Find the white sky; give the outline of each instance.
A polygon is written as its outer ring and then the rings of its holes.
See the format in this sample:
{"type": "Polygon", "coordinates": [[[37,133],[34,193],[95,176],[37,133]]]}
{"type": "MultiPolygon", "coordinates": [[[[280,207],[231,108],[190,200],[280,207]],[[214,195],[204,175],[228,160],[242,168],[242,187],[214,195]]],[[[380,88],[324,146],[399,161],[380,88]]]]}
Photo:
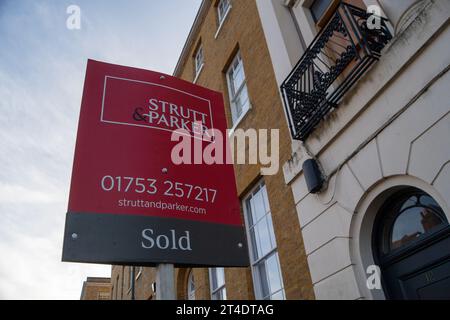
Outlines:
{"type": "Polygon", "coordinates": [[[110,266],[66,263],[61,262],[62,242],[77,125],[86,63],[88,58],[158,71],[171,74],[200,4],[200,0],[173,0],[169,1],[151,0],[57,0],[0,0],[0,299],[79,299],[83,280],[88,276],[110,276],[110,266]],[[66,25],[66,7],[76,3],[81,9],[81,30],[67,30],[66,25]]]}

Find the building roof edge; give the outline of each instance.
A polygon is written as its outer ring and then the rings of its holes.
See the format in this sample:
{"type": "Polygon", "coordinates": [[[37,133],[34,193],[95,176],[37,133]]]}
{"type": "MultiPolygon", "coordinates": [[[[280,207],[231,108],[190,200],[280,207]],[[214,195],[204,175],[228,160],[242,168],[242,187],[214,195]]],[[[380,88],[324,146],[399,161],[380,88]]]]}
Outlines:
{"type": "Polygon", "coordinates": [[[182,50],[177,62],[176,66],[173,72],[173,76],[177,77],[178,76],[185,61],[187,57],[188,50],[192,44],[193,39],[194,40],[197,33],[200,25],[208,9],[211,2],[210,0],[202,0],[200,7],[197,13],[192,26],[189,33],[182,50]]]}

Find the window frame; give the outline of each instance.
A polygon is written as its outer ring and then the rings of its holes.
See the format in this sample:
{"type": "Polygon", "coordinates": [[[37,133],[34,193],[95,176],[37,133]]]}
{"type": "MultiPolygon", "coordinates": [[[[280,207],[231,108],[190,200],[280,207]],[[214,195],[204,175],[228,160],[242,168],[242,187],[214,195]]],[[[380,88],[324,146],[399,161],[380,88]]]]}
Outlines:
{"type": "Polygon", "coordinates": [[[112,298],[116,300],[118,300],[119,296],[119,281],[120,275],[118,274],[115,278],[115,285],[113,287],[114,294],[111,296],[113,296],[112,298]]]}
{"type": "Polygon", "coordinates": [[[329,20],[332,14],[338,6],[340,2],[339,0],[327,0],[330,2],[329,3],[322,13],[320,17],[317,17],[317,21],[315,18],[312,8],[316,1],[326,1],[324,0],[311,0],[310,3],[307,7],[311,16],[312,20],[312,21],[316,24],[314,25],[322,29],[329,20]]]}
{"type": "Polygon", "coordinates": [[[231,8],[231,0],[219,0],[217,3],[216,10],[217,8],[217,15],[219,27],[222,24],[226,17],[228,13],[231,8]],[[221,4],[226,2],[227,4],[227,5],[223,13],[221,13],[221,4]]]}
{"type": "Polygon", "coordinates": [[[195,74],[194,78],[193,83],[196,83],[199,76],[203,68],[205,63],[204,60],[204,53],[203,48],[201,42],[197,47],[193,56],[194,64],[194,68],[195,74]],[[201,58],[201,62],[199,65],[199,62],[198,57],[200,53],[201,58]]]}
{"type": "MultiPolygon", "coordinates": [[[[214,298],[214,295],[221,292],[221,291],[225,294],[222,294],[223,299],[219,299],[222,300],[227,300],[226,291],[226,283],[225,272],[225,268],[221,267],[215,267],[213,268],[209,268],[210,291],[211,300],[220,300],[214,298]],[[216,269],[223,269],[224,280],[223,284],[219,286],[216,288],[214,288],[213,283],[214,283],[213,278],[213,270],[215,270],[216,269]]],[[[217,270],[216,272],[216,283],[217,281],[217,270]]]]}
{"type": "Polygon", "coordinates": [[[413,187],[406,187],[392,194],[386,199],[378,211],[376,216],[372,233],[372,249],[376,257],[382,262],[387,261],[413,249],[430,240],[431,239],[442,230],[450,227],[449,222],[442,208],[438,202],[434,197],[423,190],[413,187]],[[433,210],[435,214],[442,218],[444,223],[437,227],[432,231],[397,248],[390,248],[389,240],[391,239],[391,234],[398,217],[411,207],[408,207],[402,210],[396,210],[394,214],[390,213],[398,205],[397,203],[400,199],[403,203],[407,202],[405,200],[412,196],[424,196],[424,195],[429,197],[439,205],[439,209],[443,213],[433,210]]]}
{"type": "MultiPolygon", "coordinates": [[[[296,0],[289,5],[297,20],[301,34],[304,40],[307,47],[309,46],[319,32],[318,28],[321,28],[324,19],[319,19],[319,21],[315,22],[312,14],[311,7],[313,4],[314,0],[296,0]]],[[[339,3],[339,0],[332,0],[331,6],[327,9],[322,17],[326,16],[330,14],[330,8],[336,6],[336,2],[339,3]]]]}
{"type": "Polygon", "coordinates": [[[216,5],[217,22],[218,24],[217,30],[214,36],[215,39],[217,39],[219,33],[222,28],[223,25],[231,10],[232,6],[232,1],[230,0],[219,0],[216,5]],[[220,9],[220,5],[222,2],[223,1],[227,1],[228,3],[228,5],[226,11],[222,14],[221,15],[220,9]]]}
{"type": "Polygon", "coordinates": [[[195,293],[196,291],[194,273],[193,275],[193,270],[191,269],[188,275],[187,280],[187,289],[186,291],[188,300],[196,300],[195,293]],[[194,288],[191,292],[191,287],[190,285],[192,281],[194,288]]]}
{"type": "MultiPolygon", "coordinates": [[[[277,245],[274,231],[274,247],[263,255],[255,259],[255,253],[251,229],[260,221],[268,215],[270,215],[270,219],[272,222],[272,214],[268,197],[267,198],[267,204],[269,207],[269,211],[264,216],[259,218],[254,224],[250,225],[249,216],[249,212],[247,207],[247,203],[256,193],[266,187],[266,195],[267,193],[267,187],[264,180],[260,180],[247,194],[242,201],[243,211],[244,209],[244,218],[249,252],[250,264],[252,274],[255,297],[258,300],[267,299],[271,300],[272,296],[281,292],[284,300],[286,299],[285,287],[278,252],[278,245],[277,245]],[[274,292],[270,292],[270,282],[266,275],[267,286],[269,287],[269,292],[268,296],[264,296],[261,280],[261,275],[258,268],[263,262],[264,264],[273,256],[275,256],[279,273],[279,279],[281,283],[281,289],[274,292]]],[[[272,230],[273,228],[273,221],[272,223],[272,230]]],[[[265,202],[264,198],[262,202],[265,202]]]]}
{"type": "Polygon", "coordinates": [[[250,96],[248,91],[247,82],[243,60],[239,49],[234,55],[234,56],[226,70],[225,76],[226,76],[229,98],[230,107],[232,122],[232,131],[236,128],[251,108],[250,96]],[[243,75],[243,79],[242,83],[237,90],[234,87],[233,79],[230,76],[231,69],[233,72],[239,68],[234,69],[234,65],[237,59],[241,67],[243,75]],[[242,108],[241,115],[237,116],[236,100],[244,90],[244,88],[247,92],[247,102],[245,108],[242,108]],[[232,88],[236,90],[234,96],[232,92],[233,92],[232,88]]]}
{"type": "Polygon", "coordinates": [[[143,268],[144,267],[140,266],[137,273],[135,277],[135,280],[138,280],[142,274],[143,270],[143,268]]]}
{"type": "Polygon", "coordinates": [[[133,272],[132,268],[134,267],[130,266],[128,268],[128,292],[130,292],[132,288],[132,284],[133,272]]]}

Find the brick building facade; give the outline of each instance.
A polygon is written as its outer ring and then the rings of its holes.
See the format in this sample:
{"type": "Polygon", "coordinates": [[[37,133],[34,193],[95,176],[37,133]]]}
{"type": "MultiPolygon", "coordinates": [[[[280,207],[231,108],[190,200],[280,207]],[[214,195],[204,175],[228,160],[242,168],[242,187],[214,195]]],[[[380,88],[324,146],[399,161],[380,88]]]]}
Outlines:
{"type": "Polygon", "coordinates": [[[100,277],[87,277],[86,281],[83,282],[82,291],[80,298],[80,300],[111,300],[111,296],[112,286],[110,278],[100,277]]]}
{"type": "MultiPolygon", "coordinates": [[[[229,128],[279,129],[280,153],[280,163],[286,162],[290,156],[292,147],[283,107],[255,1],[250,0],[232,1],[229,6],[222,7],[221,1],[203,1],[173,75],[223,93],[229,128]],[[234,107],[230,91],[230,80],[228,72],[233,64],[239,68],[243,67],[244,83],[240,83],[248,93],[248,103],[237,117],[232,111],[234,107]]],[[[244,207],[253,200],[248,198],[252,193],[255,200],[268,202],[270,210],[263,223],[267,223],[267,232],[271,233],[272,226],[274,239],[268,248],[254,249],[262,251],[258,257],[253,256],[253,266],[249,268],[226,268],[224,271],[226,299],[262,299],[272,294],[272,298],[293,299],[314,299],[313,291],[292,194],[284,181],[283,173],[281,169],[274,175],[261,176],[260,164],[252,165],[235,165],[238,194],[242,205],[242,215],[249,214],[244,207]],[[258,273],[257,268],[265,268],[269,274],[258,273]],[[280,278],[271,282],[270,276],[280,278]]],[[[195,294],[190,298],[201,299],[212,299],[212,276],[218,272],[205,268],[176,269],[176,279],[177,299],[189,299],[189,280],[194,278],[195,294]]],[[[130,267],[112,266],[113,299],[131,299],[130,267]]],[[[155,277],[154,268],[143,268],[142,275],[136,278],[136,299],[148,299],[153,297],[152,285],[155,277]]]]}

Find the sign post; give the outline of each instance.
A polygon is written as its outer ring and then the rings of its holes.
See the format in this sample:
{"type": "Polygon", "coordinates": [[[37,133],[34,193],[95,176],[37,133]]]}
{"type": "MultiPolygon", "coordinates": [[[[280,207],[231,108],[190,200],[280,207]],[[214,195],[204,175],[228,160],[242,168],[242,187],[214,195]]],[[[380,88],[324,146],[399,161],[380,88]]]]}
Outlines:
{"type": "Polygon", "coordinates": [[[175,277],[174,270],[174,264],[160,264],[157,266],[156,287],[156,300],[176,300],[175,290],[175,286],[174,277],[175,277]]]}
{"type": "Polygon", "coordinates": [[[222,94],[170,76],[155,72],[89,60],[86,75],[79,121],[63,247],[63,261],[76,262],[158,267],[161,280],[156,283],[160,288],[160,297],[171,296],[166,289],[171,286],[169,279],[164,276],[170,272],[170,264],[176,267],[192,266],[201,267],[244,267],[249,265],[247,246],[236,188],[233,165],[217,161],[206,164],[201,157],[201,151],[213,146],[226,152],[229,145],[213,139],[204,139],[207,135],[217,131],[226,136],[226,122],[222,94]],[[183,159],[192,160],[181,163],[174,160],[174,150],[184,140],[195,149],[179,153],[183,159]],[[200,153],[196,151],[195,146],[200,146],[200,153]]]}

